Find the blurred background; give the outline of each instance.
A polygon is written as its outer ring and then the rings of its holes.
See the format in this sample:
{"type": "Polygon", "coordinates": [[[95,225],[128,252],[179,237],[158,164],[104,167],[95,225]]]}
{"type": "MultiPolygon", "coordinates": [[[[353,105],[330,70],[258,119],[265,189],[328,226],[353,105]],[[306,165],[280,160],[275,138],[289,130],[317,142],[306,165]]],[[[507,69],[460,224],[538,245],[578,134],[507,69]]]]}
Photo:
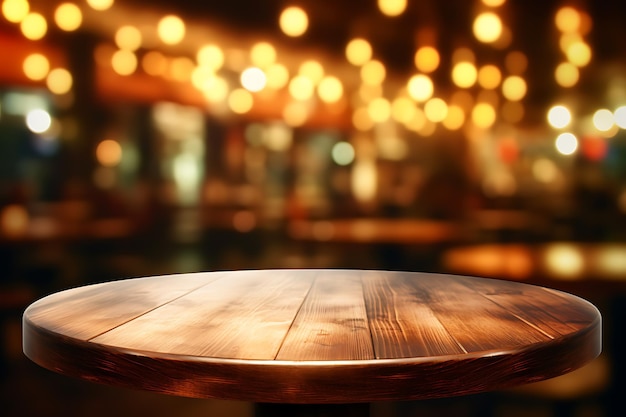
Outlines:
{"type": "Polygon", "coordinates": [[[2,0],[0,22],[0,212],[1,406],[12,416],[188,415],[247,416],[253,412],[249,403],[184,399],[101,386],[56,375],[29,362],[21,353],[21,313],[30,302],[54,291],[95,282],[157,274],[248,268],[373,268],[465,274],[523,281],[568,291],[594,301],[604,315],[604,355],[578,372],[536,386],[452,400],[373,405],[374,416],[408,416],[434,412],[454,416],[623,416],[625,307],[626,249],[626,4],[620,1],[549,0],[534,2],[515,0],[285,0],[205,2],[190,0],[2,0]]]}

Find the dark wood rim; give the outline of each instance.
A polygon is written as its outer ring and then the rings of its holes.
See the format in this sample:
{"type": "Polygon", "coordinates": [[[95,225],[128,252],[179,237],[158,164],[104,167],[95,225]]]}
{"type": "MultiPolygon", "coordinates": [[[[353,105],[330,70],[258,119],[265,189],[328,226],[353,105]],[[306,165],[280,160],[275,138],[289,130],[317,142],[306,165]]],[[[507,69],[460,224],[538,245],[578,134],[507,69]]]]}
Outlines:
{"type": "Polygon", "coordinates": [[[37,364],[59,373],[91,381],[188,397],[229,399],[273,403],[347,403],[398,400],[414,400],[464,395],[548,379],[566,373],[583,365],[598,356],[601,351],[601,316],[581,331],[548,342],[538,343],[522,349],[476,352],[469,354],[422,358],[345,361],[273,361],[208,358],[126,350],[79,340],[45,330],[32,323],[25,312],[23,323],[23,352],[37,364]]]}

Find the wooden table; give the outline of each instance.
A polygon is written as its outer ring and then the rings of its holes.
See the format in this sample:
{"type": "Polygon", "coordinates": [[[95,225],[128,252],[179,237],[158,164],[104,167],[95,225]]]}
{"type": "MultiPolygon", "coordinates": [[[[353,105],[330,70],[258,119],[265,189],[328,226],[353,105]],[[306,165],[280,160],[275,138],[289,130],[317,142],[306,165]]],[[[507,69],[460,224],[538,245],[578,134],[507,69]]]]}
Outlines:
{"type": "Polygon", "coordinates": [[[595,306],[573,295],[527,284],[461,276],[399,272],[347,270],[269,270],[196,273],[123,280],[81,287],[52,294],[28,306],[23,318],[23,348],[27,356],[43,367],[64,374],[98,382],[191,397],[232,399],[257,402],[259,414],[276,412],[275,407],[297,404],[291,413],[307,412],[312,404],[327,404],[326,415],[351,415],[350,411],[367,413],[369,402],[426,399],[469,394],[547,379],[571,371],[594,359],[601,352],[601,317],[595,306]]]}

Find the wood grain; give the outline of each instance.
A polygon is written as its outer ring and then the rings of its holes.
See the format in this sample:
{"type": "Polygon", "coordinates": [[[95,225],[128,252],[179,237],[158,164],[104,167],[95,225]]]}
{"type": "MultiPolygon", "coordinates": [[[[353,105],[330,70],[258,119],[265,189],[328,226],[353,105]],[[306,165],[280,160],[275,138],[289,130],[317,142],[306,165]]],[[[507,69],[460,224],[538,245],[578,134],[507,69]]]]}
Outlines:
{"type": "Polygon", "coordinates": [[[274,359],[312,283],[313,275],[304,273],[295,281],[284,271],[278,271],[268,276],[259,272],[250,272],[235,280],[232,276],[226,276],[171,302],[166,304],[91,340],[96,343],[124,348],[182,355],[246,359],[274,359]]]}
{"type": "Polygon", "coordinates": [[[291,330],[285,339],[277,359],[282,360],[354,360],[373,359],[374,355],[359,272],[337,271],[333,274],[325,274],[319,273],[311,290],[294,322],[291,330]]]}
{"type": "Polygon", "coordinates": [[[595,306],[570,294],[520,283],[460,276],[402,272],[342,270],[269,270],[198,273],[116,281],[58,292],[33,303],[23,314],[24,353],[37,363],[56,372],[93,381],[191,397],[233,399],[271,403],[345,403],[432,398],[468,394],[550,378],[574,370],[596,357],[601,351],[601,317],[595,306]]]}

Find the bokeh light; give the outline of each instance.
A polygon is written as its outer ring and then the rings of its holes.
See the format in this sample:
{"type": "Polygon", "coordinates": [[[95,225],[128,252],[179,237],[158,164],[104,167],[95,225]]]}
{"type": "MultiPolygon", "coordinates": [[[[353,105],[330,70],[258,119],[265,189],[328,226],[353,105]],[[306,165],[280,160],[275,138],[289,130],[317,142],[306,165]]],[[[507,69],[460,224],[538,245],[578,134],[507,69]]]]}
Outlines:
{"type": "Polygon", "coordinates": [[[2,3],[2,13],[6,20],[12,23],[19,23],[27,16],[30,11],[30,5],[27,0],[4,0],[2,3]]]}
{"type": "Polygon", "coordinates": [[[454,65],[452,72],[452,80],[457,87],[464,88],[470,88],[476,83],[477,79],[477,70],[474,64],[470,62],[466,61],[461,61],[454,65]]]}
{"type": "Polygon", "coordinates": [[[113,6],[114,2],[114,0],[87,0],[87,4],[92,8],[95,10],[102,11],[107,10],[113,6]]]}
{"type": "Polygon", "coordinates": [[[578,67],[583,67],[589,64],[591,60],[592,56],[592,51],[590,46],[586,43],[582,41],[576,41],[567,46],[566,52],[566,56],[569,62],[570,62],[578,67]]]}
{"type": "Polygon", "coordinates": [[[426,73],[430,73],[434,71],[439,67],[440,61],[440,57],[439,53],[435,47],[431,46],[423,46],[418,49],[415,54],[414,61],[415,65],[419,71],[426,73]]]}
{"type": "Polygon", "coordinates": [[[318,86],[318,94],[321,100],[327,103],[333,103],[339,101],[343,95],[343,85],[341,81],[337,77],[333,76],[325,76],[320,82],[318,86]]]}
{"type": "Polygon", "coordinates": [[[120,75],[129,75],[135,72],[138,65],[137,57],[132,51],[124,50],[118,50],[113,54],[111,62],[112,67],[115,72],[120,75]]]}
{"type": "Polygon", "coordinates": [[[341,141],[336,143],[333,147],[331,152],[333,161],[337,164],[342,166],[346,166],[350,164],[354,161],[355,155],[355,149],[349,142],[341,141]]]}
{"type": "Polygon", "coordinates": [[[27,39],[32,40],[37,40],[41,39],[46,35],[48,27],[47,22],[43,15],[39,14],[40,13],[31,12],[24,17],[20,24],[20,28],[22,33],[27,39]]]}
{"type": "Polygon", "coordinates": [[[99,164],[105,167],[112,167],[117,166],[121,162],[122,156],[122,148],[119,142],[115,140],[111,139],[105,139],[98,144],[95,151],[97,160],[99,164]]]}
{"type": "Polygon", "coordinates": [[[119,28],[116,32],[114,38],[116,45],[121,49],[126,49],[131,51],[135,51],[141,47],[142,43],[142,35],[138,28],[130,25],[126,25],[119,28]]]}
{"type": "Polygon", "coordinates": [[[219,46],[212,44],[208,44],[201,47],[197,52],[196,57],[197,61],[200,66],[209,68],[213,71],[217,71],[223,66],[225,58],[223,50],[219,46]]]}
{"type": "Polygon", "coordinates": [[[552,183],[557,180],[559,173],[558,169],[556,165],[552,160],[543,157],[535,160],[532,164],[532,168],[531,168],[533,177],[538,181],[543,183],[548,184],[552,183]]]}
{"type": "Polygon", "coordinates": [[[448,105],[443,99],[435,97],[427,101],[424,105],[424,111],[426,118],[430,121],[434,123],[438,123],[443,121],[447,117],[448,111],[448,105]]]}
{"type": "Polygon", "coordinates": [[[573,64],[569,62],[563,62],[558,65],[555,71],[555,79],[558,85],[565,88],[572,87],[578,83],[580,76],[578,67],[573,64]]]}
{"type": "Polygon", "coordinates": [[[252,230],[256,227],[257,223],[256,215],[252,212],[248,210],[240,210],[235,213],[232,220],[233,228],[239,232],[244,233],[248,232],[252,230]]]}
{"type": "Polygon", "coordinates": [[[325,72],[323,67],[318,61],[314,60],[307,60],[301,64],[299,68],[298,73],[312,80],[316,85],[320,82],[323,77],[325,72]]]}
{"type": "Polygon", "coordinates": [[[493,106],[489,103],[482,102],[475,105],[472,111],[471,117],[473,124],[480,128],[485,129],[491,127],[495,123],[497,115],[495,110],[493,106]]]}
{"type": "Polygon", "coordinates": [[[228,99],[228,103],[229,107],[234,113],[239,114],[243,114],[247,113],[252,109],[254,102],[253,96],[246,90],[242,88],[238,88],[230,92],[228,99]]]}
{"type": "Polygon", "coordinates": [[[480,86],[485,89],[490,90],[497,88],[500,84],[502,79],[502,74],[499,68],[495,65],[488,64],[481,67],[480,68],[477,74],[477,79],[480,86]]]}
{"type": "Polygon", "coordinates": [[[386,98],[380,97],[371,101],[368,105],[368,110],[370,119],[377,123],[382,123],[388,120],[391,116],[391,104],[386,98]]]}
{"type": "Polygon", "coordinates": [[[382,62],[375,60],[371,60],[363,65],[360,72],[362,81],[366,84],[371,85],[380,85],[385,80],[386,74],[386,69],[382,62]]]}
{"type": "Polygon", "coordinates": [[[298,37],[302,35],[307,31],[309,22],[308,21],[308,16],[302,8],[294,6],[290,6],[282,11],[279,18],[279,25],[284,34],[291,37],[298,37]]]}
{"type": "Polygon", "coordinates": [[[256,92],[260,91],[264,89],[267,83],[267,78],[265,73],[260,68],[256,67],[249,67],[242,72],[240,78],[241,83],[243,87],[247,90],[252,92],[256,92]]]}
{"type": "Polygon", "coordinates": [[[490,7],[494,7],[494,8],[502,6],[506,1],[507,0],[482,0],[482,3],[486,6],[490,7]]]}
{"type": "Polygon", "coordinates": [[[46,132],[50,128],[52,124],[52,119],[50,115],[46,110],[40,109],[35,109],[28,112],[25,119],[26,125],[31,132],[39,134],[46,132]]]}
{"type": "Polygon", "coordinates": [[[406,97],[397,97],[392,101],[391,106],[391,117],[398,122],[403,123],[409,123],[414,116],[416,110],[416,106],[414,102],[410,98],[406,97]]]}
{"type": "Polygon", "coordinates": [[[54,14],[54,18],[55,22],[60,29],[69,32],[77,30],[81,26],[83,18],[82,13],[79,7],[72,3],[61,3],[56,9],[54,14]]]}
{"type": "Polygon", "coordinates": [[[500,37],[502,33],[502,22],[499,16],[492,12],[483,12],[476,17],[473,23],[473,32],[477,40],[484,43],[491,43],[497,41],[500,37]]]}
{"type": "Polygon", "coordinates": [[[211,78],[210,82],[206,84],[202,90],[206,99],[212,103],[218,103],[226,99],[229,93],[230,88],[228,82],[223,78],[219,76],[215,76],[211,78]]]}
{"type": "Polygon", "coordinates": [[[380,11],[385,15],[391,17],[399,16],[406,10],[407,4],[407,0],[377,0],[377,4],[380,11]]]}
{"type": "Polygon", "coordinates": [[[608,276],[617,279],[622,279],[622,277],[626,275],[626,251],[626,246],[619,244],[610,244],[598,251],[596,255],[596,260],[598,269],[604,272],[608,276]]]}
{"type": "Polygon", "coordinates": [[[578,139],[573,133],[566,132],[558,135],[555,142],[555,146],[558,152],[563,155],[573,155],[577,151],[578,147],[578,139]]]}
{"type": "Polygon", "coordinates": [[[34,53],[27,56],[24,61],[22,67],[24,74],[30,79],[34,81],[39,81],[45,79],[48,74],[50,67],[49,61],[46,56],[38,53],[34,53]]]}
{"type": "Polygon", "coordinates": [[[309,110],[305,103],[300,101],[292,101],[285,106],[283,110],[283,118],[285,122],[290,126],[295,127],[302,126],[308,120],[309,114],[309,110]]]}
{"type": "Polygon", "coordinates": [[[502,86],[502,92],[505,98],[511,101],[517,101],[522,100],[526,96],[527,90],[527,86],[526,82],[522,77],[516,76],[509,76],[504,79],[502,86]]]}
{"type": "Polygon", "coordinates": [[[598,130],[602,132],[606,132],[611,130],[615,126],[614,115],[610,110],[606,109],[599,109],[594,112],[592,119],[594,127],[598,130]]]}
{"type": "Polygon", "coordinates": [[[579,12],[574,8],[570,6],[564,6],[559,9],[555,15],[555,25],[560,31],[565,33],[574,32],[578,31],[581,25],[581,16],[579,12]]]}
{"type": "Polygon", "coordinates": [[[289,72],[287,68],[283,65],[279,63],[274,63],[267,68],[265,72],[267,77],[267,83],[268,87],[277,90],[282,88],[286,86],[289,80],[289,72]]]}
{"type": "Polygon", "coordinates": [[[374,123],[370,117],[369,118],[369,113],[367,107],[361,107],[356,109],[355,109],[352,115],[352,123],[357,130],[362,131],[367,131],[373,128],[374,123]]]}
{"type": "Polygon", "coordinates": [[[595,161],[600,161],[605,158],[608,150],[608,145],[605,138],[594,136],[588,136],[582,138],[581,145],[581,152],[588,160],[595,161]]]}
{"type": "Polygon", "coordinates": [[[452,131],[460,129],[464,125],[465,121],[465,113],[463,109],[459,106],[454,104],[449,105],[446,117],[442,122],[442,123],[447,129],[452,131]]]}
{"type": "Polygon", "coordinates": [[[217,75],[211,70],[205,67],[198,67],[193,68],[191,76],[191,82],[194,87],[202,92],[206,86],[210,84],[217,75]]]}
{"type": "Polygon", "coordinates": [[[570,110],[566,107],[562,105],[555,105],[548,110],[547,119],[550,125],[555,128],[563,128],[568,126],[572,120],[572,116],[570,110]]]}
{"type": "Polygon", "coordinates": [[[556,277],[564,279],[577,279],[582,273],[585,266],[583,257],[579,249],[573,245],[566,243],[557,243],[549,246],[545,252],[545,265],[549,272],[556,277]]]}
{"type": "Polygon", "coordinates": [[[297,75],[292,78],[288,85],[289,93],[294,99],[303,101],[312,98],[314,94],[315,90],[315,85],[313,81],[309,78],[305,76],[301,75],[297,75]]]}
{"type": "Polygon", "coordinates": [[[196,67],[191,59],[185,56],[171,57],[167,61],[167,69],[163,77],[169,81],[182,83],[187,82],[191,82],[195,74],[197,77],[196,69],[199,67],[196,67]]]}
{"type": "Polygon", "coordinates": [[[411,119],[404,123],[406,127],[411,130],[419,133],[425,136],[429,136],[424,131],[437,126],[428,120],[425,115],[423,110],[419,107],[415,107],[411,119]]]}
{"type": "Polygon", "coordinates": [[[376,196],[378,187],[378,172],[374,161],[368,160],[357,161],[352,171],[351,183],[353,194],[358,201],[365,202],[369,202],[376,196]]]}
{"type": "Polygon", "coordinates": [[[176,57],[170,60],[169,65],[169,70],[166,74],[168,78],[174,81],[179,82],[187,82],[191,81],[192,75],[194,71],[195,67],[192,59],[185,56],[179,56],[181,57],[176,57]]]}
{"type": "Polygon", "coordinates": [[[434,86],[433,82],[430,77],[424,74],[417,74],[410,78],[407,86],[410,97],[419,102],[425,101],[431,98],[434,92],[434,86]]]}
{"type": "Polygon", "coordinates": [[[10,236],[18,236],[27,232],[30,221],[30,217],[25,207],[18,204],[11,204],[4,207],[0,210],[0,234],[4,234],[10,236]]]}
{"type": "Polygon", "coordinates": [[[622,129],[626,129],[626,105],[616,108],[616,109],[613,114],[613,118],[616,125],[622,129]]]}
{"type": "Polygon", "coordinates": [[[161,52],[157,51],[148,51],[143,57],[141,63],[143,70],[148,74],[154,76],[162,76],[166,73],[167,69],[167,59],[161,52]]]}
{"type": "Polygon", "coordinates": [[[185,24],[181,18],[175,15],[166,15],[158,21],[157,32],[160,40],[167,45],[175,45],[179,43],[184,39],[186,30],[185,24]]]}
{"type": "Polygon", "coordinates": [[[372,59],[372,48],[369,42],[362,38],[355,38],[348,42],[345,51],[347,61],[356,66],[361,66],[363,65],[372,59]]]}
{"type": "Polygon", "coordinates": [[[253,65],[264,69],[275,63],[277,57],[277,53],[275,47],[271,44],[267,42],[259,42],[254,44],[250,51],[250,60],[253,65]]]}
{"type": "Polygon", "coordinates": [[[49,72],[46,80],[46,84],[48,88],[51,92],[55,94],[60,95],[68,93],[71,89],[73,84],[73,78],[71,74],[67,69],[61,68],[55,68],[49,72]]]}

